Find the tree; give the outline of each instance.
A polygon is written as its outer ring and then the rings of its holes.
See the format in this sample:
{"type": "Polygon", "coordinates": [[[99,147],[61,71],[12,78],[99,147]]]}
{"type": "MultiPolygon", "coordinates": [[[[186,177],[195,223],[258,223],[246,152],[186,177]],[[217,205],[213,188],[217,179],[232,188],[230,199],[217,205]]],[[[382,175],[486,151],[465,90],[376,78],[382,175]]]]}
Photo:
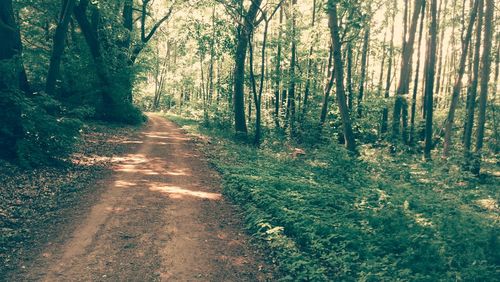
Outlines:
{"type": "Polygon", "coordinates": [[[433,97],[435,74],[436,60],[437,38],[437,0],[431,0],[430,11],[430,18],[431,22],[429,27],[428,56],[426,61],[427,67],[426,65],[425,94],[426,108],[427,110],[425,122],[425,140],[424,155],[426,160],[431,160],[431,151],[433,142],[432,138],[433,118],[433,97]]]}
{"type": "Polygon", "coordinates": [[[336,94],[337,102],[341,116],[346,148],[350,151],[354,153],[356,152],[356,145],[350,119],[349,112],[346,102],[344,87],[343,70],[343,64],[341,56],[341,42],[339,34],[338,18],[337,11],[336,2],[332,0],[329,0],[328,5],[328,9],[330,33],[332,39],[333,51],[333,61],[335,72],[334,70],[336,85],[336,94]]]}
{"type": "MultiPolygon", "coordinates": [[[[234,90],[233,94],[235,130],[238,134],[247,135],[247,128],[245,118],[244,90],[245,74],[245,64],[248,45],[248,39],[255,27],[255,19],[262,0],[254,0],[251,4],[247,11],[242,14],[243,20],[238,22],[236,41],[235,61],[234,72],[234,90]]],[[[241,1],[239,6],[243,7],[243,1],[241,1]]]]}
{"type": "Polygon", "coordinates": [[[8,88],[12,85],[12,81],[16,81],[15,86],[30,95],[30,87],[27,78],[26,72],[21,58],[22,52],[22,46],[20,32],[18,25],[15,20],[13,7],[12,6],[12,0],[5,0],[0,2],[0,43],[0,61],[5,62],[10,62],[13,67],[12,68],[6,67],[1,67],[0,86],[0,91],[4,89],[8,88]]]}
{"type": "Polygon", "coordinates": [[[250,75],[250,79],[251,79],[254,102],[256,109],[255,131],[254,144],[258,146],[261,141],[261,109],[262,95],[264,87],[265,66],[266,56],[267,38],[269,23],[274,15],[280,7],[283,2],[283,0],[278,3],[269,16],[267,15],[267,11],[261,9],[261,17],[264,22],[264,29],[262,42],[261,57],[260,78],[259,89],[257,92],[255,77],[253,69],[253,57],[252,36],[249,37],[249,53],[250,75]]]}
{"type": "Polygon", "coordinates": [[[414,145],[415,133],[415,126],[416,108],[416,104],[418,88],[419,79],[420,63],[421,44],[422,40],[423,27],[425,15],[424,10],[425,12],[425,1],[422,7],[422,15],[420,21],[417,50],[417,60],[416,71],[413,85],[413,89],[411,109],[410,131],[409,142],[410,145],[414,145]]]}
{"type": "Polygon", "coordinates": [[[364,93],[366,76],[367,60],[369,43],[370,39],[370,23],[368,22],[365,27],[365,28],[362,51],[361,65],[361,69],[358,92],[357,107],[357,111],[358,117],[361,117],[362,113],[362,102],[364,93]]]}
{"type": "Polygon", "coordinates": [[[463,40],[462,54],[460,58],[459,66],[453,88],[451,100],[449,108],[448,114],[445,125],[445,136],[444,141],[443,156],[447,157],[452,143],[452,137],[454,120],[455,112],[458,102],[459,95],[462,87],[462,81],[465,70],[467,56],[469,49],[469,44],[471,40],[474,23],[477,12],[478,6],[480,0],[476,0],[473,8],[470,13],[469,19],[469,23],[467,29],[464,41],[463,40]]]}
{"type": "Polygon", "coordinates": [[[99,18],[98,8],[92,5],[92,14],[93,22],[91,23],[87,17],[86,13],[90,3],[90,0],[81,0],[79,4],[74,9],[74,15],[81,29],[95,65],[96,73],[100,81],[102,100],[102,108],[99,110],[104,117],[109,118],[108,111],[116,106],[116,102],[113,97],[112,92],[111,80],[102,52],[98,33],[97,29],[98,23],[96,22],[99,18]]]}
{"type": "MultiPolygon", "coordinates": [[[[314,47],[317,43],[317,39],[318,35],[317,33],[314,33],[308,55],[307,60],[306,80],[305,85],[303,104],[302,111],[302,119],[304,118],[307,112],[307,108],[309,99],[310,92],[311,76],[313,60],[312,58],[314,47]]],[[[313,0],[311,28],[315,28],[316,16],[316,0],[313,0]]]]}
{"type": "MultiPolygon", "coordinates": [[[[389,94],[392,80],[392,73],[394,53],[394,42],[395,18],[396,14],[397,4],[396,0],[394,0],[392,4],[392,9],[391,32],[391,36],[389,48],[389,52],[388,69],[386,79],[385,89],[384,93],[384,97],[386,100],[389,98],[389,94]]],[[[388,108],[386,103],[383,108],[381,126],[380,132],[383,134],[387,132],[388,126],[388,108]]]]}
{"type": "Polygon", "coordinates": [[[295,123],[295,119],[296,105],[295,98],[296,82],[297,78],[296,74],[297,56],[297,44],[296,15],[295,6],[298,0],[291,0],[290,11],[291,9],[291,48],[290,50],[291,54],[289,72],[289,77],[288,98],[286,115],[287,121],[290,126],[290,134],[292,137],[295,136],[295,130],[296,132],[295,123]]]}
{"type": "Polygon", "coordinates": [[[49,68],[47,75],[45,90],[48,94],[53,95],[55,94],[56,79],[59,75],[60,69],[61,58],[64,51],[67,31],[75,3],[75,0],[62,0],[61,10],[53,40],[52,54],[50,59],[49,68]]]}
{"type": "Polygon", "coordinates": [[[419,15],[423,4],[423,0],[415,0],[410,28],[408,32],[408,39],[403,38],[403,47],[401,59],[401,65],[399,82],[396,93],[396,98],[394,106],[393,116],[392,133],[393,139],[397,140],[401,131],[402,135],[401,138],[405,144],[407,141],[407,103],[406,96],[409,92],[409,88],[412,66],[412,61],[416,31],[419,15]]]}
{"type": "Polygon", "coordinates": [[[475,37],[474,56],[473,60],[472,79],[468,88],[467,95],[466,112],[464,124],[464,155],[465,165],[466,169],[471,170],[470,165],[471,156],[472,134],[476,101],[478,81],[479,81],[480,52],[482,33],[483,20],[484,8],[484,0],[478,0],[478,12],[476,26],[475,37]]]}
{"type": "Polygon", "coordinates": [[[486,118],[486,108],[488,91],[488,87],[491,64],[491,55],[493,31],[492,25],[493,25],[494,0],[486,0],[484,23],[484,33],[483,50],[481,62],[482,67],[481,72],[481,79],[480,92],[478,106],[477,132],[475,154],[475,159],[473,164],[472,171],[474,174],[478,175],[480,171],[481,160],[484,138],[484,133],[486,118]]]}

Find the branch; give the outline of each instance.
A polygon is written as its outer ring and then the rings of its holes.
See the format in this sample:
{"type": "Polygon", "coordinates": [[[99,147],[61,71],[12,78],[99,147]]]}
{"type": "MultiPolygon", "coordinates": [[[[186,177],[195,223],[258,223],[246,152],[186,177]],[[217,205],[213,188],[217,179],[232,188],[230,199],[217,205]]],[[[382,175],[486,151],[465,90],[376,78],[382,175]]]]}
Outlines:
{"type": "Polygon", "coordinates": [[[172,13],[175,3],[174,3],[169,9],[167,13],[156,23],[150,31],[147,36],[142,39],[143,43],[147,43],[152,37],[156,31],[165,21],[169,19],[172,13]]]}

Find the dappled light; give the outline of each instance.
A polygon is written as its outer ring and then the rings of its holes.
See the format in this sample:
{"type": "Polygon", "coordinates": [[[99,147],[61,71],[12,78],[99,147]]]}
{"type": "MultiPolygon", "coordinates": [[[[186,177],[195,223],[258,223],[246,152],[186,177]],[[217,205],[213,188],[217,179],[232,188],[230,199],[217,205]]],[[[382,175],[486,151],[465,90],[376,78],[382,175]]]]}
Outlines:
{"type": "Polygon", "coordinates": [[[154,185],[150,185],[149,189],[152,191],[155,191],[167,194],[170,197],[176,199],[181,199],[185,197],[193,197],[203,199],[214,200],[218,200],[222,197],[220,193],[212,193],[200,191],[195,191],[179,187],[180,186],[166,186],[154,185]]]}

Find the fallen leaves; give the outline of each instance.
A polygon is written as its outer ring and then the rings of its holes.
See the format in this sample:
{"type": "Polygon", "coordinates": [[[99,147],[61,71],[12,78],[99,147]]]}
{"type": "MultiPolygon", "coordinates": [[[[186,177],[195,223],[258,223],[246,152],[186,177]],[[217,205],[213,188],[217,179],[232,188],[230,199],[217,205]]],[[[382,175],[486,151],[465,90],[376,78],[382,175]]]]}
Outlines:
{"type": "Polygon", "coordinates": [[[64,208],[74,208],[85,194],[93,191],[95,181],[108,173],[113,163],[113,157],[125,151],[130,144],[126,142],[115,142],[121,140],[131,139],[138,134],[138,128],[127,127],[97,123],[90,123],[84,127],[81,140],[75,148],[70,158],[66,160],[63,165],[51,167],[42,167],[28,170],[0,160],[0,273],[4,274],[9,270],[14,269],[31,250],[41,243],[48,233],[56,231],[56,225],[60,220],[59,215],[64,208]]]}

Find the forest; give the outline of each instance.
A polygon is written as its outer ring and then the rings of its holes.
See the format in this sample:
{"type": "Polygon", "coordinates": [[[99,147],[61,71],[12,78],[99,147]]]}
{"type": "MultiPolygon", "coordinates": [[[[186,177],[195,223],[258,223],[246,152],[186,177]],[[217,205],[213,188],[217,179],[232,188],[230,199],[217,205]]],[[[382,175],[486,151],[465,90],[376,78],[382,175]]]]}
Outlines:
{"type": "Polygon", "coordinates": [[[500,63],[500,4],[493,0],[53,0],[0,0],[0,281],[42,280],[47,281],[278,281],[500,281],[500,180],[498,98],[500,63]]]}

